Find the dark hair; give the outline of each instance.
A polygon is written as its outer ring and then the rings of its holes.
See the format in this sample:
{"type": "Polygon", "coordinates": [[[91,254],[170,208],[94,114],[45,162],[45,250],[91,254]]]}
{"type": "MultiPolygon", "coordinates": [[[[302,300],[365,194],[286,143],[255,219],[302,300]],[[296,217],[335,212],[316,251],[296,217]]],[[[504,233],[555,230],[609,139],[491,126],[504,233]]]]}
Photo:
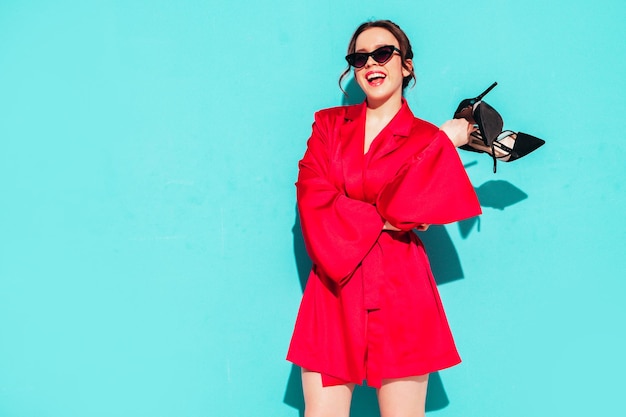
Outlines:
{"type": "MultiPolygon", "coordinates": [[[[372,28],[382,28],[388,30],[398,41],[401,53],[402,67],[407,70],[411,73],[403,79],[402,89],[406,88],[412,79],[415,82],[416,77],[412,66],[408,67],[406,60],[413,58],[413,51],[409,39],[403,30],[396,24],[389,20],[377,20],[375,21],[365,22],[358,27],[352,36],[352,37],[348,46],[347,54],[355,53],[356,41],[359,35],[366,30],[372,28]]],[[[341,90],[347,95],[341,85],[342,81],[350,72],[350,66],[348,65],[347,69],[342,73],[339,79],[339,85],[341,90]]]]}

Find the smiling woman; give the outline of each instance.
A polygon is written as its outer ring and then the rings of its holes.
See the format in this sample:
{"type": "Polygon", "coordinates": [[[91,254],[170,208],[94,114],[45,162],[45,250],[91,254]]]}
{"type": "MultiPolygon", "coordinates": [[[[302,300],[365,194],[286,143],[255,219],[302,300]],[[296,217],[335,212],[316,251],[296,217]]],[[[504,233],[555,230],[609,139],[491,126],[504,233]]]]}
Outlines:
{"type": "MultiPolygon", "coordinates": [[[[352,32],[370,16],[391,15],[410,36],[417,86],[410,80],[403,97],[415,115],[440,125],[463,97],[472,97],[496,79],[499,83],[487,102],[494,104],[508,125],[551,140],[519,163],[499,163],[497,175],[488,156],[459,151],[485,211],[480,220],[435,227],[422,234],[462,364],[429,376],[427,407],[437,417],[613,416],[623,406],[626,340],[621,329],[626,321],[626,142],[618,125],[626,112],[626,1],[602,0],[590,7],[588,1],[430,1],[426,13],[422,1],[278,1],[274,7],[258,1],[0,1],[0,417],[304,416],[300,368],[284,361],[309,263],[300,232],[301,219],[294,214],[297,162],[304,154],[314,111],[365,98],[353,76],[354,66],[342,82],[350,99],[343,99],[337,80],[346,67],[345,55],[352,32]]],[[[322,155],[319,188],[306,176],[312,159],[306,159],[301,186],[323,194],[322,179],[333,185],[329,199],[342,214],[352,205],[373,201],[372,183],[381,164],[393,164],[411,130],[394,124],[373,141],[366,157],[358,147],[363,146],[365,124],[359,111],[336,109],[337,114],[357,118],[329,123],[330,110],[319,113],[312,142],[312,156],[322,155]],[[341,153],[330,154],[341,134],[341,153]]],[[[301,203],[310,251],[320,266],[315,267],[347,282],[340,288],[346,311],[359,284],[378,286],[381,280],[370,271],[383,270],[384,303],[401,302],[418,290],[427,293],[422,281],[392,273],[386,264],[405,261],[388,243],[398,232],[384,232],[351,277],[327,258],[337,257],[338,262],[357,246],[359,235],[372,227],[349,219],[355,224],[350,233],[330,221],[316,223],[304,190],[301,203]],[[315,228],[338,240],[347,236],[345,251],[328,238],[321,256],[315,228]],[[397,290],[401,278],[422,283],[397,290]],[[385,250],[385,269],[372,265],[385,250]]],[[[325,305],[309,295],[323,288],[320,277],[312,274],[302,313],[315,306],[316,322],[303,321],[311,329],[311,369],[330,377],[347,348],[360,371],[364,362],[362,343],[327,347],[318,335],[335,336],[341,318],[362,340],[362,312],[331,316],[339,308],[325,305]]],[[[351,413],[360,417],[379,417],[374,389],[356,386],[351,413]]],[[[377,344],[373,338],[367,361],[370,384],[377,344]]],[[[387,67],[409,53],[398,37],[398,47],[387,67]]],[[[368,56],[368,66],[376,68],[377,56],[368,56]]],[[[369,54],[384,45],[366,45],[369,54]]],[[[393,363],[384,363],[384,378],[393,363]]]]}
{"type": "Polygon", "coordinates": [[[430,224],[444,224],[480,215],[479,203],[455,148],[466,143],[472,128],[466,120],[446,121],[441,129],[414,116],[403,97],[403,91],[414,77],[411,44],[397,24],[384,20],[365,23],[358,28],[351,39],[346,58],[366,99],[362,104],[332,108],[317,112],[307,150],[299,165],[297,196],[304,240],[313,265],[302,300],[287,359],[302,367],[302,379],[307,417],[331,415],[348,417],[353,388],[364,381],[377,388],[381,415],[423,415],[429,373],[452,366],[460,362],[422,243],[413,230],[426,230],[430,224]]]}

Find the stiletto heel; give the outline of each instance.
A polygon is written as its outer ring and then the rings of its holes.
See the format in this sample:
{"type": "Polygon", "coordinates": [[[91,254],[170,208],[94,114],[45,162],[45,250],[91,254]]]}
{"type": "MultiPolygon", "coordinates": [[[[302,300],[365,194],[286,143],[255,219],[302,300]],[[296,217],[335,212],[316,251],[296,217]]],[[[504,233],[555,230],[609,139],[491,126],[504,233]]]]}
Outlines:
{"type": "Polygon", "coordinates": [[[497,82],[495,82],[482,93],[476,97],[471,99],[465,99],[461,101],[457,109],[454,114],[454,118],[466,118],[470,123],[475,124],[473,120],[473,108],[474,104],[478,102],[496,86],[497,86],[497,82]]]}
{"type": "Polygon", "coordinates": [[[498,82],[494,82],[491,86],[478,96],[472,99],[463,99],[454,114],[454,118],[464,118],[478,129],[471,133],[469,143],[460,147],[461,149],[480,153],[487,153],[491,155],[493,160],[493,172],[496,173],[497,161],[510,162],[520,158],[534,151],[546,142],[542,139],[520,132],[515,132],[508,130],[502,132],[503,120],[499,113],[491,106],[481,99],[496,86],[498,82]]]}
{"type": "Polygon", "coordinates": [[[467,145],[463,145],[461,149],[479,152],[486,152],[492,155],[494,166],[494,173],[496,169],[496,157],[493,149],[493,144],[497,137],[502,132],[503,122],[502,118],[496,110],[481,99],[490,92],[498,84],[495,82],[475,98],[462,100],[457,109],[454,115],[455,118],[464,118],[470,123],[478,128],[479,135],[473,135],[475,139],[481,140],[486,150],[478,143],[478,147],[474,146],[472,141],[467,145]]]}

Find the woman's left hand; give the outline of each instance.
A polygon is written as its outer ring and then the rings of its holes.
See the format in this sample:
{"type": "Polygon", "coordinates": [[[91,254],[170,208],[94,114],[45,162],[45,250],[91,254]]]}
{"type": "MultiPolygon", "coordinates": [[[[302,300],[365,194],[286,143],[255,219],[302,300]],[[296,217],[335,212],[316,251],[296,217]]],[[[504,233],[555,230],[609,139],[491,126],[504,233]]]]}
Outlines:
{"type": "Polygon", "coordinates": [[[382,230],[399,231],[401,231],[401,229],[397,228],[387,221],[386,220],[382,230]]]}
{"type": "Polygon", "coordinates": [[[465,119],[452,119],[443,123],[440,128],[450,139],[455,147],[458,147],[469,143],[469,135],[477,129],[465,119]]]}

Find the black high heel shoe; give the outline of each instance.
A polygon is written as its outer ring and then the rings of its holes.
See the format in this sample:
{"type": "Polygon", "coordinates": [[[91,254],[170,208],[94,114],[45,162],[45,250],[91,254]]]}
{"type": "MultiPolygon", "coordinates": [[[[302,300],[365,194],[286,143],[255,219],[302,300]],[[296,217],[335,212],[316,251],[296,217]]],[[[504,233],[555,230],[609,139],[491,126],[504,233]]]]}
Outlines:
{"type": "Polygon", "coordinates": [[[464,118],[479,129],[471,134],[469,144],[461,146],[460,149],[481,153],[485,152],[491,155],[493,159],[493,172],[496,173],[497,161],[509,162],[519,159],[535,150],[544,144],[544,140],[535,137],[521,132],[516,133],[510,130],[502,131],[503,121],[499,113],[481,99],[496,86],[498,82],[494,83],[476,98],[462,100],[454,114],[454,118],[464,118]]]}
{"type": "Polygon", "coordinates": [[[498,135],[490,147],[485,146],[479,131],[472,133],[470,139],[470,144],[466,145],[470,151],[482,153],[485,152],[490,154],[498,160],[505,162],[511,162],[520,158],[530,153],[543,145],[545,141],[534,136],[521,132],[514,132],[510,130],[505,130],[498,135]]]}

